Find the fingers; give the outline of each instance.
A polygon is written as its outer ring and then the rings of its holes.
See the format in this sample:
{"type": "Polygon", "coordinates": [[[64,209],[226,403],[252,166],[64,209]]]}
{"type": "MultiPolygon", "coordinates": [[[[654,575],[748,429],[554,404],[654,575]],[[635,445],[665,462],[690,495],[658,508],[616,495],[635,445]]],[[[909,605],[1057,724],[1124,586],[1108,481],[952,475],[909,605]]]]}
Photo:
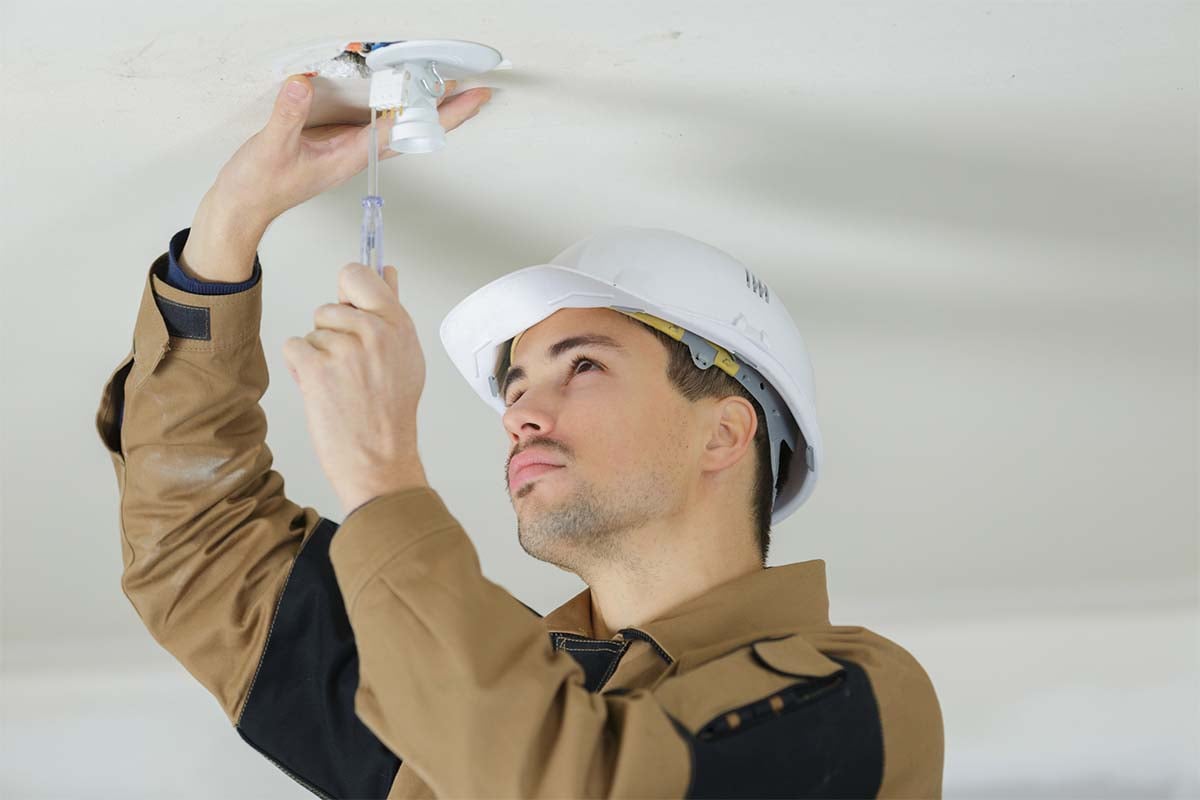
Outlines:
{"type": "Polygon", "coordinates": [[[487,87],[477,87],[468,90],[447,100],[439,106],[439,122],[446,131],[450,131],[478,113],[480,109],[491,97],[491,89],[487,87]]]}
{"type": "Polygon", "coordinates": [[[381,278],[374,268],[357,262],[352,262],[345,265],[338,273],[339,302],[349,303],[354,307],[382,315],[389,319],[394,318],[394,310],[397,305],[396,294],[385,280],[381,278]]]}
{"type": "Polygon", "coordinates": [[[320,367],[323,359],[329,356],[336,358],[345,356],[351,352],[350,348],[359,346],[355,338],[368,347],[373,347],[384,337],[395,334],[394,321],[411,326],[411,319],[395,297],[398,293],[398,272],[394,265],[385,265],[383,279],[369,266],[352,262],[341,271],[348,278],[343,282],[339,274],[339,295],[341,302],[321,305],[314,311],[314,330],[302,337],[289,337],[283,344],[284,359],[294,380],[299,384],[302,376],[313,368],[320,367]],[[381,314],[353,306],[346,300],[347,295],[361,298],[363,278],[373,278],[374,288],[368,288],[366,293],[378,295],[381,286],[392,295],[390,313],[381,314]]]}
{"type": "Polygon", "coordinates": [[[297,384],[302,384],[301,375],[306,374],[317,364],[322,356],[323,351],[318,349],[307,337],[290,337],[284,341],[282,348],[284,359],[290,373],[297,384]]]}
{"type": "Polygon", "coordinates": [[[314,331],[327,331],[357,336],[365,342],[372,341],[375,337],[385,335],[388,324],[381,316],[340,303],[320,305],[314,312],[314,331]]]}
{"type": "Polygon", "coordinates": [[[306,334],[303,338],[313,349],[323,354],[336,355],[352,345],[353,334],[344,332],[325,329],[316,329],[306,334]]]}
{"type": "Polygon", "coordinates": [[[354,335],[342,332],[323,329],[311,331],[303,337],[290,337],[284,341],[282,349],[285,363],[295,382],[302,387],[305,378],[320,374],[333,359],[341,359],[350,353],[352,347],[358,347],[354,340],[354,335]]]}
{"type": "Polygon", "coordinates": [[[298,140],[308,116],[313,95],[313,88],[310,78],[305,74],[301,73],[288,76],[278,92],[270,119],[264,129],[264,135],[281,143],[286,140],[298,140]],[[294,96],[290,91],[297,86],[304,88],[304,94],[299,97],[294,96]]]}
{"type": "Polygon", "coordinates": [[[442,96],[438,98],[437,103],[439,106],[451,96],[457,85],[457,80],[446,80],[444,90],[442,96]]]}
{"type": "Polygon", "coordinates": [[[352,340],[355,336],[366,343],[385,333],[387,323],[379,316],[342,304],[324,304],[314,311],[314,329],[302,337],[291,337],[284,342],[284,352],[291,370],[302,370],[315,358],[325,354],[338,355],[354,344],[352,340]]]}
{"type": "Polygon", "coordinates": [[[359,327],[363,324],[359,317],[363,312],[343,303],[329,303],[317,307],[314,312],[313,319],[314,328],[356,333],[359,327]]]}

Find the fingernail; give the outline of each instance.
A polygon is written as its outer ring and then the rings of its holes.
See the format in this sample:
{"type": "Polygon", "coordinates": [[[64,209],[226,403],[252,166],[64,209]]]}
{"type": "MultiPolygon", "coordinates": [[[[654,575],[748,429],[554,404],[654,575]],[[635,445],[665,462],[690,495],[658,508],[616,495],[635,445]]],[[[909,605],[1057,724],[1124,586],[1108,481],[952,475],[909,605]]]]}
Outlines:
{"type": "Polygon", "coordinates": [[[308,87],[304,82],[298,81],[290,81],[286,87],[286,91],[289,97],[299,100],[305,98],[308,93],[308,87]]]}

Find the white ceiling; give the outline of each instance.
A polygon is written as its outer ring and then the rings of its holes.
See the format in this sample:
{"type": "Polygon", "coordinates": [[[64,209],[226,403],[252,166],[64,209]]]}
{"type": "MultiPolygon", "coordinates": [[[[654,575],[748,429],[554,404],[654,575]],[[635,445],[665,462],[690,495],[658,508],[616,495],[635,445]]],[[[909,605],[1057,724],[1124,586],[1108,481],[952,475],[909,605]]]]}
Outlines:
{"type": "MultiPolygon", "coordinates": [[[[765,278],[801,326],[815,363],[827,468],[811,501],[776,531],[771,563],[827,559],[835,622],[1084,607],[1144,607],[1192,602],[1196,578],[1196,5],[1188,3],[841,3],[553,2],[167,3],[6,3],[3,13],[4,372],[3,439],[4,628],[16,638],[133,630],[137,622],[117,586],[120,564],[116,481],[92,423],[104,379],[126,353],[147,267],[190,217],[221,163],[265,121],[279,83],[268,71],[267,52],[326,36],[372,39],[449,37],[493,44],[514,66],[477,82],[495,87],[494,99],[435,156],[406,156],[383,164],[388,259],[400,264],[403,298],[419,324],[429,365],[420,432],[429,476],[475,540],[487,574],[544,612],[581,587],[575,577],[529,559],[519,548],[501,476],[506,447],[498,419],[468,390],[441,351],[436,325],[458,299],[502,272],[542,261],[601,225],[670,227],[728,250],[765,278]]],[[[299,396],[281,361],[282,340],[308,332],[314,307],[335,298],[335,271],[356,257],[362,176],[280,217],[264,238],[264,344],[274,381],[263,402],[272,425],[267,439],[293,499],[341,519],[309,443],[299,396]]]]}

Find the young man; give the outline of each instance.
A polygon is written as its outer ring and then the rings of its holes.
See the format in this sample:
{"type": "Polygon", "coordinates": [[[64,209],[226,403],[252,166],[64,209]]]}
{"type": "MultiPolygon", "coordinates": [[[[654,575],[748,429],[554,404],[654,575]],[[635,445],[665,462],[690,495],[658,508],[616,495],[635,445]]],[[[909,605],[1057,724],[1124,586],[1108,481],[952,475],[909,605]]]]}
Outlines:
{"type": "MultiPolygon", "coordinates": [[[[511,451],[504,473],[525,551],[579,575],[589,587],[543,618],[483,576],[472,541],[424,478],[416,438],[415,412],[424,387],[424,359],[411,322],[398,297],[396,274],[350,263],[339,275],[339,302],[318,308],[312,333],[285,342],[285,358],[303,396],[314,447],[347,515],[341,526],[287,499],[267,446],[260,400],[268,378],[258,333],[262,284],[254,225],[237,235],[212,234],[233,208],[278,210],[324,182],[297,156],[305,108],[280,95],[272,122],[227,165],[190,232],[179,233],[148,274],[131,350],[104,388],[96,426],[113,459],[121,495],[123,589],[152,634],[214,694],[243,738],[317,795],[332,797],[833,796],[940,796],[943,725],[934,690],[921,666],[901,647],[861,627],[831,626],[821,560],[765,568],[769,529],[811,495],[821,457],[810,368],[792,319],[763,283],[728,255],[676,233],[617,228],[582,241],[544,264],[500,277],[461,302],[442,322],[442,340],[460,372],[501,416],[511,451]],[[296,165],[288,198],[248,200],[267,163],[296,165]],[[272,145],[288,158],[259,158],[272,145]]],[[[487,98],[467,91],[443,105],[443,126],[457,126],[487,98]]]]}

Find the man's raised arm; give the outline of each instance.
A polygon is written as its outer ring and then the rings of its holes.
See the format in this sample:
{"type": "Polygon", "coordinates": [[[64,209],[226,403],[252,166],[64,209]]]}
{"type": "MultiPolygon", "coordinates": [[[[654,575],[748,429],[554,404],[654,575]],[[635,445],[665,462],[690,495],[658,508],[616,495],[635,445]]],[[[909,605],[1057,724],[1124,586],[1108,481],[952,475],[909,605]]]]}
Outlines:
{"type": "MultiPolygon", "coordinates": [[[[307,75],[293,75],[281,87],[266,126],[248,139],[222,168],[188,230],[179,232],[147,272],[130,349],[105,382],[96,416],[96,429],[113,462],[120,495],[119,522],[123,560],[122,589],[152,635],[214,695],[242,738],[319,796],[384,797],[401,763],[360,721],[353,706],[358,677],[358,654],[327,551],[337,525],[287,498],[265,441],[267,422],[259,402],[268,385],[268,372],[259,333],[263,279],[256,253],[262,234],[278,215],[365,170],[372,145],[383,160],[399,154],[385,150],[389,127],[379,126],[375,143],[365,123],[306,127],[315,89],[307,75]]],[[[455,81],[448,81],[438,109],[441,126],[450,131],[477,112],[491,92],[481,86],[452,96],[455,81]]]]}
{"type": "Polygon", "coordinates": [[[106,382],[95,422],[112,460],[120,493],[119,520],[123,560],[122,589],[153,637],[214,695],[243,738],[283,770],[318,795],[329,797],[385,797],[401,762],[358,720],[352,705],[358,675],[355,644],[328,560],[328,543],[337,525],[287,498],[265,441],[267,422],[259,402],[269,383],[260,337],[262,274],[255,253],[261,230],[233,230],[220,198],[209,192],[190,230],[180,231],[149,269],[133,334],[133,347],[106,382]]]}

